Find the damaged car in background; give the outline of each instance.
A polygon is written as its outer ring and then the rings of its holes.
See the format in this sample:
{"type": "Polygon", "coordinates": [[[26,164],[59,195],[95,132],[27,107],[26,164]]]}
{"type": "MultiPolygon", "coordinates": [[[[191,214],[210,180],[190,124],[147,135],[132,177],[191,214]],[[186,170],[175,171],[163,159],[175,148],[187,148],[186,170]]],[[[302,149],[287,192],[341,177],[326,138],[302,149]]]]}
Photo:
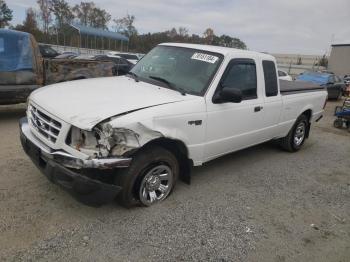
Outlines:
{"type": "Polygon", "coordinates": [[[41,172],[53,182],[61,186],[82,202],[93,205],[99,205],[115,199],[127,207],[138,205],[149,206],[162,201],[172,192],[178,179],[190,183],[192,167],[200,165],[226,154],[270,140],[277,140],[283,149],[293,153],[300,150],[309,134],[312,123],[321,119],[328,92],[323,87],[301,82],[279,81],[275,58],[266,54],[215,46],[169,43],[159,45],[152,50],[125,76],[83,80],[55,84],[41,88],[31,94],[28,101],[27,117],[20,120],[20,137],[23,148],[41,172]]]}
{"type": "Polygon", "coordinates": [[[78,59],[74,60],[67,57],[61,59],[51,57],[56,54],[51,49],[48,52],[48,46],[39,46],[34,37],[29,33],[5,29],[0,29],[0,105],[21,103],[25,102],[31,92],[45,85],[61,82],[82,79],[111,76],[113,75],[113,63],[106,61],[98,61],[78,59]],[[45,55],[44,59],[41,52],[45,55]]]}

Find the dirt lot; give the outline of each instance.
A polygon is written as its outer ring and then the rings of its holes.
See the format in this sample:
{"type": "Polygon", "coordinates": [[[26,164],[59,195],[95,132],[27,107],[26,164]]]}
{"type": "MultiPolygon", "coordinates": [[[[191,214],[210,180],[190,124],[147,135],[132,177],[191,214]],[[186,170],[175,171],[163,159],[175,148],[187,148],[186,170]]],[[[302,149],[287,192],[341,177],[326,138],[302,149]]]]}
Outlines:
{"type": "Polygon", "coordinates": [[[311,136],[300,152],[293,154],[284,152],[270,143],[265,144],[223,157],[194,170],[192,186],[180,182],[174,192],[165,202],[150,208],[125,209],[113,203],[98,208],[88,207],[76,201],[64,191],[41,175],[21,149],[18,137],[18,120],[24,113],[24,105],[0,107],[0,129],[1,139],[0,164],[0,261],[8,261],[141,261],[194,260],[239,261],[350,261],[350,133],[332,128],[332,115],[336,102],[329,102],[326,117],[313,127],[311,136]]]}

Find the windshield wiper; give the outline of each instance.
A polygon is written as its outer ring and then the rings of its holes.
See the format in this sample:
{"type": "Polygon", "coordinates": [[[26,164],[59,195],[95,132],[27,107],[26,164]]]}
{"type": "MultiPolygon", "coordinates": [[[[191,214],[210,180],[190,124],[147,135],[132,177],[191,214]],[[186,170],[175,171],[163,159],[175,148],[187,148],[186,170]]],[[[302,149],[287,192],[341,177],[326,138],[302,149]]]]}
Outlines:
{"type": "Polygon", "coordinates": [[[133,72],[130,71],[126,74],[129,75],[133,76],[133,77],[136,82],[140,82],[139,81],[138,75],[133,72]]]}
{"type": "Polygon", "coordinates": [[[169,88],[180,92],[182,95],[186,95],[186,91],[183,89],[179,87],[178,87],[167,80],[161,77],[155,76],[149,76],[149,78],[165,83],[169,88]]]}

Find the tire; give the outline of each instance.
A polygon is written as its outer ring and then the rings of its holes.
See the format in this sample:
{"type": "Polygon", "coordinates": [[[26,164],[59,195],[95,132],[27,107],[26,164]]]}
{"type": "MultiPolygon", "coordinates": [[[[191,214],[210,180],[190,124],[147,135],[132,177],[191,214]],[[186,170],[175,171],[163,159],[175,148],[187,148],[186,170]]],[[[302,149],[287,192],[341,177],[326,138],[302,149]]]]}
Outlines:
{"type": "Polygon", "coordinates": [[[289,152],[295,152],[299,150],[301,150],[300,149],[304,143],[306,138],[308,127],[309,129],[309,124],[308,119],[306,115],[301,115],[296,121],[291,130],[289,131],[288,135],[280,140],[280,146],[285,150],[289,152]]]}
{"type": "Polygon", "coordinates": [[[155,146],[142,150],[133,157],[133,160],[129,168],[124,170],[115,177],[115,184],[121,186],[122,190],[117,197],[117,201],[123,206],[128,208],[136,205],[149,206],[162,201],[170,194],[174,187],[179,176],[179,164],[177,159],[170,151],[158,146],[155,146]]]}
{"type": "Polygon", "coordinates": [[[333,124],[335,128],[342,128],[343,126],[343,121],[341,119],[337,118],[338,119],[335,119],[333,124]]]}

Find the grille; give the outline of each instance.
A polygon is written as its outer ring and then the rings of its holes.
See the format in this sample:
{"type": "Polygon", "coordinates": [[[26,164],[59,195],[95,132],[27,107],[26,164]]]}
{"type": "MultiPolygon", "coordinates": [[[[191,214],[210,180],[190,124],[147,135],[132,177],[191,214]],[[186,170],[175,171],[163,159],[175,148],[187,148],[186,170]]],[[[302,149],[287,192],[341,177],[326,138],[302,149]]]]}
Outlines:
{"type": "Polygon", "coordinates": [[[43,136],[47,139],[53,143],[55,143],[56,142],[60,132],[62,125],[60,122],[54,119],[40,110],[36,107],[32,105],[30,105],[28,110],[30,114],[29,115],[31,125],[43,136]]]}

